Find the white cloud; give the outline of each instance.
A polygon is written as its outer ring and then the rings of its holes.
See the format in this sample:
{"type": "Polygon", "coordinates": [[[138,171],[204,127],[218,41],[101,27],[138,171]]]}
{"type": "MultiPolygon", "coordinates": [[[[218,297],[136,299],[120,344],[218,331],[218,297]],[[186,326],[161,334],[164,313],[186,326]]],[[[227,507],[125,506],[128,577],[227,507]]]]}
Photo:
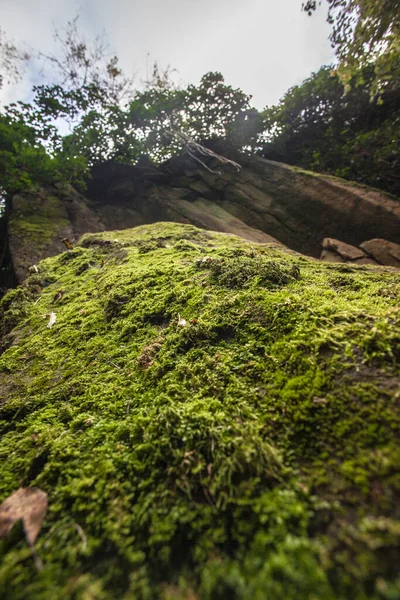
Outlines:
{"type": "MultiPolygon", "coordinates": [[[[332,62],[333,56],[328,39],[329,27],[325,21],[326,11],[323,6],[312,18],[301,12],[301,0],[140,0],[68,0],[48,2],[48,0],[0,0],[0,23],[10,37],[47,52],[53,49],[52,25],[62,27],[80,11],[80,21],[83,31],[92,36],[105,29],[112,49],[119,57],[122,65],[130,74],[134,69],[144,76],[147,55],[164,67],[168,65],[178,70],[180,79],[185,83],[197,83],[202,75],[209,71],[221,71],[229,84],[253,95],[254,104],[259,108],[276,102],[290,86],[299,83],[322,65],[332,62]]],[[[19,90],[11,89],[3,90],[3,101],[13,99],[19,93],[28,93],[29,83],[19,90]]]]}

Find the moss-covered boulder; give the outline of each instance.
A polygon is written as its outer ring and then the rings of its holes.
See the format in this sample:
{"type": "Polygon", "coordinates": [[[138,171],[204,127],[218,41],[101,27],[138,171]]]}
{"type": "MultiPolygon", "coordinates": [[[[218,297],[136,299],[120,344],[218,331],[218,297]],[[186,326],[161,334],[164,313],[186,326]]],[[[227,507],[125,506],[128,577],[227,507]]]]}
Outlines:
{"type": "MultiPolygon", "coordinates": [[[[310,172],[291,166],[266,160],[257,156],[235,155],[242,168],[238,171],[231,165],[222,166],[219,160],[206,159],[207,169],[190,156],[182,154],[157,166],[148,159],[131,166],[111,162],[95,166],[84,196],[68,185],[51,187],[35,192],[17,194],[12,201],[8,231],[10,257],[0,265],[0,287],[9,285],[5,273],[14,272],[19,284],[25,279],[32,265],[63,250],[63,237],[75,242],[82,234],[108,230],[121,230],[160,221],[189,224],[205,229],[237,235],[255,243],[276,242],[313,257],[321,256],[325,238],[332,238],[342,246],[366,244],[365,250],[354,248],[357,260],[372,261],[388,266],[400,266],[397,257],[400,240],[400,200],[381,191],[333,177],[310,172]]],[[[342,262],[343,256],[328,251],[323,254],[324,259],[342,262]]]]}
{"type": "Polygon", "coordinates": [[[161,223],[120,232],[85,235],[74,249],[42,262],[22,286],[6,295],[1,304],[0,411],[0,502],[21,487],[37,487],[48,493],[48,511],[34,549],[45,567],[40,571],[19,527],[0,543],[0,598],[49,600],[164,599],[317,600],[400,599],[399,561],[400,423],[400,273],[387,268],[322,263],[268,244],[252,244],[233,236],[203,231],[189,225],[161,223]]]}
{"type": "MultiPolygon", "coordinates": [[[[51,187],[43,188],[39,191],[26,192],[14,195],[12,199],[11,213],[7,225],[7,235],[12,267],[18,282],[22,282],[26,278],[29,268],[36,262],[59,253],[64,249],[63,238],[72,238],[80,236],[84,233],[105,230],[89,201],[71,186],[58,184],[57,187],[51,187]]],[[[11,267],[5,261],[5,268],[11,267]]],[[[3,278],[0,272],[0,280],[3,278]]]]}

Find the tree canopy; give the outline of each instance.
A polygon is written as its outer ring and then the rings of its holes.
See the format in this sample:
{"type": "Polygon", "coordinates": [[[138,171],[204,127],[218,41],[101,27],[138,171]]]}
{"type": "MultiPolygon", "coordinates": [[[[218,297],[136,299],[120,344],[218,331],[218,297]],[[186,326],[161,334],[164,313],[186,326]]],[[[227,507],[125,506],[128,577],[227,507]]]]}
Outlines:
{"type": "MultiPolygon", "coordinates": [[[[268,157],[371,184],[399,194],[398,166],[399,112],[399,0],[329,0],[329,18],[333,24],[331,39],[340,62],[334,67],[324,67],[301,85],[290,89],[278,105],[266,109],[261,113],[251,106],[251,96],[228,85],[221,73],[211,72],[204,75],[198,85],[176,86],[167,70],[161,72],[156,63],[149,81],[142,87],[120,69],[117,57],[108,53],[104,36],[87,39],[80,34],[78,19],[72,20],[64,30],[54,32],[60,50],[54,55],[38,54],[50,68],[47,83],[33,88],[32,101],[12,104],[0,111],[0,191],[8,196],[29,186],[64,180],[83,188],[93,166],[110,160],[125,164],[134,164],[144,153],[156,161],[161,161],[182,150],[183,140],[192,139],[204,144],[215,138],[223,139],[226,145],[242,152],[258,152],[268,157]],[[60,134],[60,122],[68,126],[68,134],[60,134]]],[[[23,52],[0,31],[0,69],[4,77],[18,77],[16,65],[29,59],[28,54],[23,52]]],[[[312,0],[302,7],[311,13],[319,7],[312,0]]]]}
{"type": "Polygon", "coordinates": [[[204,74],[198,86],[192,84],[178,88],[173,82],[168,69],[163,72],[155,63],[152,75],[144,86],[134,86],[134,82],[119,69],[117,56],[108,56],[102,36],[87,40],[80,34],[77,19],[73,19],[64,31],[55,35],[61,49],[57,55],[42,56],[51,67],[51,80],[45,84],[33,87],[33,101],[14,103],[5,108],[0,115],[0,120],[4,135],[0,147],[0,188],[11,194],[32,184],[43,184],[55,179],[65,178],[72,183],[82,185],[94,165],[110,160],[133,165],[141,155],[147,154],[154,160],[163,160],[182,149],[182,139],[208,140],[214,138],[224,138],[227,144],[241,150],[254,149],[263,126],[261,115],[250,105],[251,97],[225,83],[223,75],[217,72],[204,74]],[[68,123],[68,135],[60,135],[59,122],[68,123]]]}
{"type": "Polygon", "coordinates": [[[338,75],[329,67],[325,67],[301,84],[290,89],[278,104],[264,111],[266,141],[261,152],[263,156],[316,171],[325,172],[378,187],[400,196],[400,182],[398,176],[400,162],[398,142],[400,138],[400,89],[384,91],[380,99],[371,97],[371,89],[374,85],[374,69],[371,65],[362,70],[363,84],[354,85],[347,91],[338,75]]]}
{"type": "MultiPolygon", "coordinates": [[[[400,0],[328,0],[329,9],[328,20],[333,26],[330,38],[338,59],[338,72],[343,83],[347,86],[363,82],[362,71],[366,67],[374,64],[371,92],[374,94],[400,87],[400,0]]],[[[303,9],[311,15],[318,7],[316,0],[309,0],[303,4],[303,9]]]]}

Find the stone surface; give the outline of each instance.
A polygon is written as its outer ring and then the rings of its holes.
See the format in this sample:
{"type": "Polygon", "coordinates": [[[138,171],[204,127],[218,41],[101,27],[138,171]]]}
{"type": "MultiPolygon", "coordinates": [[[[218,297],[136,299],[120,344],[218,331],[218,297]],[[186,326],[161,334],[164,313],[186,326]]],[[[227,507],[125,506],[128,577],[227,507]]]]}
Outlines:
{"type": "Polygon", "coordinates": [[[26,276],[30,267],[42,259],[59,253],[66,249],[62,239],[67,238],[73,242],[86,232],[102,231],[107,228],[102,223],[89,201],[70,186],[42,189],[38,194],[22,193],[14,196],[12,202],[12,210],[8,226],[9,248],[16,277],[18,281],[22,281],[26,276]]]}
{"type": "Polygon", "coordinates": [[[323,261],[327,262],[331,262],[342,263],[346,262],[344,258],[339,254],[338,253],[331,250],[324,249],[321,253],[320,259],[323,261]]]}
{"type": "Polygon", "coordinates": [[[363,251],[356,247],[345,243],[339,240],[331,238],[325,238],[322,243],[323,248],[332,252],[339,254],[344,260],[351,261],[366,257],[366,255],[363,251]]]}
{"type": "Polygon", "coordinates": [[[72,236],[72,230],[71,225],[64,202],[57,193],[43,192],[39,194],[18,194],[13,197],[12,211],[8,225],[9,247],[12,258],[14,270],[18,281],[22,281],[28,273],[29,267],[45,257],[60,252],[65,248],[61,240],[72,236]]]}
{"type": "Polygon", "coordinates": [[[378,239],[377,238],[363,242],[360,246],[363,250],[380,264],[400,268],[400,245],[384,239],[378,239]]]}
{"type": "MultiPolygon", "coordinates": [[[[157,223],[129,229],[85,235],[72,250],[37,264],[37,271],[0,302],[0,504],[22,486],[38,486],[49,495],[49,508],[35,549],[45,568],[39,574],[20,528],[1,543],[0,596],[3,600],[254,600],[398,600],[400,383],[399,346],[400,316],[400,275],[394,268],[361,269],[346,265],[321,263],[278,247],[176,223],[157,223]],[[53,313],[58,318],[50,329],[44,316],[53,313]]],[[[229,225],[217,205],[201,199],[193,203],[201,219],[207,211],[229,225]]],[[[187,201],[176,195],[169,198],[187,209],[186,218],[194,218],[187,201]]]]}
{"type": "Polygon", "coordinates": [[[158,221],[174,221],[194,224],[199,227],[240,235],[251,241],[269,241],[278,242],[298,252],[319,258],[323,239],[335,240],[336,247],[323,247],[323,260],[332,260],[335,253],[343,260],[367,264],[376,261],[398,267],[400,252],[400,200],[378,191],[349,183],[337,178],[318,175],[258,157],[233,157],[243,166],[239,172],[232,166],[209,161],[211,172],[189,157],[178,156],[158,166],[143,156],[135,167],[107,163],[95,169],[84,196],[69,186],[45,189],[38,195],[20,194],[14,198],[8,233],[13,264],[18,280],[22,280],[33,262],[63,250],[62,237],[79,238],[83,233],[114,229],[124,229],[158,221]],[[357,247],[363,242],[377,238],[386,240],[384,248],[381,242],[369,246],[368,255],[357,247]]]}

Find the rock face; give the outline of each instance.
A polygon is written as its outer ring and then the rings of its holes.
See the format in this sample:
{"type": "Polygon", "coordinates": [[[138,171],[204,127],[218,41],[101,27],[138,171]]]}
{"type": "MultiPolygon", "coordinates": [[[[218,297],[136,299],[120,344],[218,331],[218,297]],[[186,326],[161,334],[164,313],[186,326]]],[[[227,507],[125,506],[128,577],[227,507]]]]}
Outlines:
{"type": "Polygon", "coordinates": [[[301,256],[273,243],[261,244],[176,223],[157,223],[130,230],[87,234],[70,250],[41,262],[21,287],[9,291],[0,304],[0,504],[19,488],[38,488],[48,495],[48,509],[35,548],[45,568],[39,574],[20,528],[0,543],[2,598],[41,600],[68,599],[208,600],[217,599],[320,600],[397,598],[400,539],[398,498],[400,481],[399,439],[400,431],[400,276],[395,270],[325,263],[301,256]]]}
{"type": "Polygon", "coordinates": [[[71,186],[61,186],[57,188],[48,188],[37,194],[26,193],[15,195],[12,200],[12,210],[8,225],[9,247],[16,276],[18,281],[22,281],[27,275],[29,267],[45,257],[54,255],[66,249],[62,241],[65,237],[74,239],[86,232],[105,230],[91,203],[71,186]]]}
{"type": "MultiPolygon", "coordinates": [[[[10,247],[15,271],[19,282],[25,277],[29,267],[38,260],[62,250],[62,238],[67,237],[76,240],[82,233],[125,228],[158,221],[172,221],[192,224],[206,229],[236,234],[255,242],[275,241],[304,254],[319,257],[324,238],[333,238],[357,247],[366,240],[379,238],[396,244],[400,243],[400,200],[366,187],[353,185],[336,178],[317,175],[257,157],[242,157],[237,159],[243,167],[239,170],[210,161],[208,166],[213,172],[203,167],[191,158],[177,157],[158,167],[143,157],[134,168],[108,163],[94,170],[93,176],[83,197],[70,187],[43,190],[40,195],[20,194],[14,198],[9,228],[10,247]]],[[[325,247],[324,259],[336,259],[341,253],[334,255],[325,247]]],[[[370,262],[365,257],[369,253],[357,256],[356,262],[370,262]]],[[[397,259],[387,250],[386,254],[392,262],[397,259]]]]}

